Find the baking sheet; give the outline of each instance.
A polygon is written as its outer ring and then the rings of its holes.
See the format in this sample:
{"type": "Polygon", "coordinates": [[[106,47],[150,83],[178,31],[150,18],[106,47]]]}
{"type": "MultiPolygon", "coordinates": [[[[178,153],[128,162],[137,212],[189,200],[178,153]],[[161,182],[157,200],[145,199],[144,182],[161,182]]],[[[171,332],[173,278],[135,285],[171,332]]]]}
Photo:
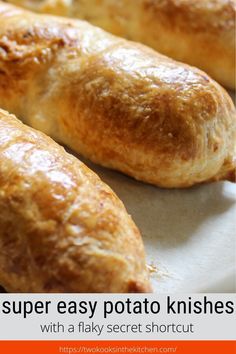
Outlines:
{"type": "Polygon", "coordinates": [[[81,159],[93,170],[114,190],[124,203],[140,230],[143,237],[147,255],[147,262],[150,267],[152,282],[154,291],[158,293],[199,292],[235,292],[236,236],[236,185],[228,182],[223,182],[201,185],[183,190],[168,190],[162,189],[136,181],[115,171],[108,170],[93,164],[87,160],[81,159]]]}

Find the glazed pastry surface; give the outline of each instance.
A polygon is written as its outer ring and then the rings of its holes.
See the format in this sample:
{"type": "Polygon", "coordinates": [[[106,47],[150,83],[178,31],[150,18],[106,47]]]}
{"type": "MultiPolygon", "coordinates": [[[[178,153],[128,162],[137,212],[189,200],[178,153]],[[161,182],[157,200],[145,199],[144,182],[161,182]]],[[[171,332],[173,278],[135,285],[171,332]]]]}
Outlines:
{"type": "Polygon", "coordinates": [[[8,0],[10,2],[38,12],[54,14],[84,19],[114,34],[136,41],[141,42],[170,57],[197,67],[205,71],[216,80],[228,88],[235,89],[235,34],[236,0],[118,0],[38,0],[8,0]]]}
{"type": "Polygon", "coordinates": [[[124,40],[82,21],[44,15],[37,15],[0,1],[0,107],[12,112],[29,125],[42,131],[98,164],[121,171],[139,180],[163,187],[186,187],[206,181],[221,180],[235,180],[235,166],[236,120],[235,109],[230,97],[219,85],[200,70],[174,61],[140,44],[124,40]]]}
{"type": "Polygon", "coordinates": [[[122,203],[109,187],[100,180],[98,176],[77,159],[65,152],[65,150],[44,134],[24,125],[13,116],[0,109],[0,284],[9,292],[54,292],[58,293],[83,292],[150,292],[150,285],[146,268],[143,244],[138,230],[131,218],[127,213],[122,203]]]}

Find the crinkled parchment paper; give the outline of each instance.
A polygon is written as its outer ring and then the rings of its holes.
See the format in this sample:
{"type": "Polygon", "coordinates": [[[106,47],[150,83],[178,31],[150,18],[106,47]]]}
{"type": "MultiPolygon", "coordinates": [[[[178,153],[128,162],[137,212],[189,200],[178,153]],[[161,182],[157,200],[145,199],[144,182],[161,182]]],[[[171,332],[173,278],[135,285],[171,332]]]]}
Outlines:
{"type": "Polygon", "coordinates": [[[117,194],[123,202],[139,228],[143,237],[147,255],[147,260],[150,270],[154,291],[159,293],[192,292],[230,292],[235,290],[235,283],[234,279],[236,258],[236,185],[226,182],[200,185],[189,189],[181,190],[165,190],[136,181],[117,172],[104,169],[84,160],[88,166],[94,170],[117,194]]]}

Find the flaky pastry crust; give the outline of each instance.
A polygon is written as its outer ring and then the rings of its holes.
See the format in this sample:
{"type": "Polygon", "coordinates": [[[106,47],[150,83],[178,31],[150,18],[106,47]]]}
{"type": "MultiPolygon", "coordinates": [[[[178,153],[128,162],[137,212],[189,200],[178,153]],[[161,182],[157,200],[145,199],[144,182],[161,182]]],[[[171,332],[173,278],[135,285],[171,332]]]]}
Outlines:
{"type": "Polygon", "coordinates": [[[235,89],[235,40],[236,0],[230,0],[118,0],[37,0],[9,0],[7,1],[36,11],[84,19],[114,34],[136,41],[141,42],[170,57],[197,67],[205,71],[217,81],[229,88],[235,89]]]}
{"type": "Polygon", "coordinates": [[[24,125],[13,116],[0,109],[0,285],[10,292],[119,292],[150,292],[150,285],[146,268],[143,244],[138,230],[131,218],[127,213],[122,203],[109,187],[100,180],[98,176],[77,159],[65,152],[65,150],[44,134],[24,125]]]}
{"type": "Polygon", "coordinates": [[[81,154],[104,166],[119,170],[137,179],[163,187],[186,187],[206,181],[219,180],[235,180],[235,168],[236,118],[234,106],[229,96],[219,85],[200,70],[174,61],[140,44],[124,40],[82,21],[44,15],[37,15],[0,1],[0,107],[14,113],[26,123],[42,131],[81,154]]]}

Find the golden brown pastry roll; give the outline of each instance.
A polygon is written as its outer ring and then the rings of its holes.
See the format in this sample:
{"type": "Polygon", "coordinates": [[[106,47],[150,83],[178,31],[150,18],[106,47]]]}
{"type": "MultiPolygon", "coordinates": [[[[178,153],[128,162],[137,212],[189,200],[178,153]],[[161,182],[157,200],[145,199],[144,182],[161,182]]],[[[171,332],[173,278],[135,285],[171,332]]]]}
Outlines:
{"type": "Polygon", "coordinates": [[[235,34],[236,0],[230,0],[118,0],[37,0],[9,0],[9,2],[40,12],[46,12],[65,16],[76,17],[87,20],[114,34],[136,41],[142,42],[158,51],[175,59],[198,67],[205,71],[223,85],[231,89],[235,88],[235,34]]]}
{"type": "Polygon", "coordinates": [[[98,177],[79,160],[65,152],[65,150],[44,134],[24,125],[13,116],[0,109],[0,285],[10,292],[146,292],[151,290],[146,269],[143,244],[138,230],[131,218],[127,213],[122,203],[107,185],[102,182],[98,177]]]}
{"type": "Polygon", "coordinates": [[[142,45],[113,36],[83,21],[34,14],[0,1],[0,106],[15,114],[29,125],[46,133],[55,139],[99,164],[121,171],[137,179],[164,187],[185,187],[211,180],[235,179],[235,150],[236,118],[234,105],[227,93],[204,73],[195,68],[171,60],[142,45]]]}

